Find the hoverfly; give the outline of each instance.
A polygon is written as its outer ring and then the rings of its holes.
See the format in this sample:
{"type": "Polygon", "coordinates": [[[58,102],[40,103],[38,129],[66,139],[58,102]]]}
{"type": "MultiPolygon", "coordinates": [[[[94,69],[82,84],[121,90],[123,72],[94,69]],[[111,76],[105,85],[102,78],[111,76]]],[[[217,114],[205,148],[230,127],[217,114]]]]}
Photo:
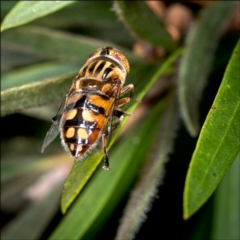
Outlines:
{"type": "Polygon", "coordinates": [[[104,155],[104,164],[103,168],[109,170],[108,154],[106,149],[107,143],[106,137],[110,135],[118,126],[123,119],[125,113],[122,109],[131,99],[134,89],[133,83],[123,87],[127,75],[130,69],[128,59],[118,50],[111,47],[105,47],[95,51],[90,55],[85,64],[80,70],[78,74],[74,79],[72,84],[61,105],[56,115],[52,120],[52,125],[50,129],[47,133],[42,146],[42,152],[56,137],[60,131],[61,142],[64,148],[75,160],[80,159],[84,159],[97,145],[101,137],[104,155]],[[123,97],[124,93],[129,93],[129,97],[123,97]],[[115,116],[117,121],[112,121],[115,116]]]}

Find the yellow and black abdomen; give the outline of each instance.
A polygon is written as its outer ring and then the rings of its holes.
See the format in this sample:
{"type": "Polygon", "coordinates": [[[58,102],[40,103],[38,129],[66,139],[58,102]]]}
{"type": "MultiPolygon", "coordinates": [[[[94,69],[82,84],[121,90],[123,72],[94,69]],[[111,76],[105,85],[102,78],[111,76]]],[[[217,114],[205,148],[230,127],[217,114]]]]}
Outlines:
{"type": "Polygon", "coordinates": [[[114,103],[114,99],[108,97],[102,94],[97,94],[89,91],[88,93],[84,93],[76,92],[72,93],[72,96],[69,96],[62,119],[66,120],[65,121],[62,126],[61,131],[62,144],[67,151],[70,152],[73,157],[77,159],[88,153],[93,147],[95,147],[107,123],[114,103]]]}

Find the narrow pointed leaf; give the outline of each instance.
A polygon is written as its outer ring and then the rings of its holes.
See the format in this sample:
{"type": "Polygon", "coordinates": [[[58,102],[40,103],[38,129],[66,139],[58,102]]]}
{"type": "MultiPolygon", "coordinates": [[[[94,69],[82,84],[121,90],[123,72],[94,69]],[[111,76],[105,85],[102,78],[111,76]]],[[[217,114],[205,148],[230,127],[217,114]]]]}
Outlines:
{"type": "Polygon", "coordinates": [[[36,19],[57,11],[62,8],[75,2],[73,1],[19,1],[14,7],[7,15],[4,19],[1,25],[1,31],[28,23],[36,19]]]}
{"type": "Polygon", "coordinates": [[[184,192],[184,218],[187,219],[197,211],[208,199],[216,188],[236,157],[240,150],[239,133],[240,105],[240,97],[239,99],[240,86],[239,82],[240,70],[239,66],[240,58],[240,40],[239,40],[233,52],[224,75],[221,85],[203,126],[194,152],[191,161],[187,175],[184,192]]]}
{"type": "Polygon", "coordinates": [[[32,117],[36,119],[39,119],[44,121],[49,122],[50,120],[56,112],[57,108],[59,104],[59,103],[55,102],[57,103],[55,104],[33,107],[34,108],[25,109],[17,112],[19,113],[27,116],[32,117]]]}
{"type": "Polygon", "coordinates": [[[36,64],[26,67],[11,71],[1,76],[1,91],[14,87],[22,86],[22,85],[44,80],[50,78],[58,77],[62,75],[65,76],[69,74],[73,74],[73,75],[77,73],[80,67],[76,64],[66,64],[55,62],[44,62],[46,63],[42,63],[36,64]]]}
{"type": "Polygon", "coordinates": [[[149,8],[144,1],[114,1],[114,5],[116,12],[125,25],[138,37],[154,45],[154,46],[163,47],[170,51],[176,49],[176,46],[172,39],[166,30],[164,25],[154,14],[149,8]],[[149,22],[151,24],[145,24],[149,22]]]}
{"type": "Polygon", "coordinates": [[[162,174],[164,168],[164,164],[169,153],[171,149],[174,133],[176,129],[176,125],[178,118],[178,109],[177,102],[173,93],[171,96],[168,96],[168,102],[162,118],[157,118],[161,120],[159,123],[155,122],[155,125],[159,125],[157,131],[158,133],[154,140],[154,148],[149,149],[152,157],[149,156],[142,170],[137,183],[134,189],[131,193],[131,196],[126,206],[119,226],[117,232],[115,239],[117,240],[128,239],[134,239],[134,236],[140,227],[142,222],[146,219],[146,213],[150,210],[150,206],[153,199],[157,193],[157,188],[160,183],[162,174]]]}
{"type": "Polygon", "coordinates": [[[11,71],[11,69],[18,68],[24,66],[38,63],[39,61],[43,61],[43,59],[36,56],[34,56],[18,51],[15,50],[3,43],[2,38],[1,39],[1,68],[2,74],[6,72],[11,71]]]}
{"type": "MultiPolygon", "coordinates": [[[[61,208],[63,213],[65,213],[71,204],[77,196],[95,170],[98,165],[101,161],[103,157],[102,149],[95,149],[88,157],[86,161],[76,161],[64,185],[64,189],[61,201],[61,208]]],[[[164,73],[172,63],[174,61],[178,58],[181,53],[181,49],[179,49],[169,57],[166,61],[158,70],[152,77],[145,73],[145,69],[139,69],[138,76],[142,76],[145,80],[150,78],[147,85],[143,82],[145,86],[142,88],[136,88],[135,97],[141,99],[145,95],[152,85],[159,77],[160,75],[164,73]]],[[[121,125],[114,133],[111,138],[111,142],[107,145],[111,146],[116,137],[123,125],[127,121],[127,116],[121,125]]],[[[127,111],[133,112],[136,107],[138,103],[134,103],[127,111]]]]}
{"type": "Polygon", "coordinates": [[[50,79],[42,82],[31,83],[18,87],[9,89],[1,92],[1,112],[3,115],[9,113],[15,112],[23,109],[42,105],[52,103],[57,101],[61,102],[67,91],[72,82],[73,76],[67,76],[63,77],[50,79]],[[55,86],[58,86],[56,91],[55,86]]]}
{"type": "Polygon", "coordinates": [[[93,26],[101,28],[117,27],[122,25],[118,20],[115,14],[112,10],[112,1],[76,1],[74,5],[70,5],[66,7],[61,10],[49,15],[34,22],[38,25],[43,24],[47,26],[54,26],[63,27],[75,24],[79,24],[79,26],[89,27],[93,27],[93,26]]]}
{"type": "Polygon", "coordinates": [[[180,67],[179,78],[179,100],[184,122],[189,132],[193,136],[197,136],[199,129],[199,109],[198,109],[203,90],[206,84],[208,75],[210,71],[212,62],[218,41],[219,34],[223,26],[237,3],[233,1],[217,1],[208,8],[203,10],[199,20],[193,28],[187,38],[186,47],[185,51],[184,51],[180,67]]]}

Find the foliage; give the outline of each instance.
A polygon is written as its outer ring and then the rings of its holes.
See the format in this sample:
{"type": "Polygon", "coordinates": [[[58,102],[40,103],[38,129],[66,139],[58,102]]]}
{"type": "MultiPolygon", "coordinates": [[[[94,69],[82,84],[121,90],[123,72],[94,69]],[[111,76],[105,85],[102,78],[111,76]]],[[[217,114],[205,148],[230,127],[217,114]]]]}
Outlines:
{"type": "Polygon", "coordinates": [[[240,109],[239,86],[240,41],[236,32],[231,27],[235,8],[240,6],[236,1],[220,1],[204,5],[175,3],[165,7],[162,2],[149,3],[143,2],[113,1],[45,2],[1,1],[2,23],[1,108],[3,132],[2,141],[2,159],[1,178],[2,184],[1,209],[4,218],[1,235],[3,239],[140,239],[146,234],[150,238],[158,236],[164,238],[175,239],[181,237],[185,239],[239,239],[239,232],[233,231],[239,227],[239,178],[236,169],[239,164],[240,109]],[[56,112],[74,77],[89,55],[95,50],[104,46],[113,46],[122,51],[129,60],[131,69],[126,81],[135,85],[134,98],[125,110],[134,113],[134,117],[126,116],[120,127],[112,134],[108,147],[110,160],[110,172],[101,169],[103,155],[101,147],[97,147],[86,160],[73,163],[62,149],[58,139],[47,148],[44,154],[40,153],[42,141],[50,125],[50,120],[56,112]],[[175,18],[169,18],[174,11],[175,18]],[[180,15],[179,21],[173,21],[180,15]]]}

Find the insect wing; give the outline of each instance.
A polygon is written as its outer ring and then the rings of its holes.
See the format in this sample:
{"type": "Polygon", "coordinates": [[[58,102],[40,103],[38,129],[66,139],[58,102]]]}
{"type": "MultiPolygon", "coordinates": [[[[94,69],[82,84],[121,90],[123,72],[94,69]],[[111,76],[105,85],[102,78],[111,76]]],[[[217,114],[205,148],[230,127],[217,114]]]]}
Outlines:
{"type": "Polygon", "coordinates": [[[59,124],[57,124],[57,125],[53,123],[51,127],[47,133],[42,146],[41,152],[43,153],[46,147],[56,138],[59,133],[59,124]]]}
{"type": "Polygon", "coordinates": [[[47,133],[42,146],[41,152],[43,153],[46,147],[56,138],[60,131],[61,126],[65,123],[61,120],[63,112],[65,108],[67,97],[65,97],[65,98],[61,105],[60,106],[58,111],[56,115],[53,119],[53,122],[48,132],[47,133]]]}

